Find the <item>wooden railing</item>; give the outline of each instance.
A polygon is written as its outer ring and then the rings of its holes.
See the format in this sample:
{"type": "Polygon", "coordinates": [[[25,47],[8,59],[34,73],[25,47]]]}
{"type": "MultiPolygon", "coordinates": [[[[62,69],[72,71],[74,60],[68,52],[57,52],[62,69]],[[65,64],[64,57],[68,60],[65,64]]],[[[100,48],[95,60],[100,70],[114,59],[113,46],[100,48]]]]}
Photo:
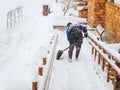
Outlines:
{"type": "Polygon", "coordinates": [[[105,46],[103,46],[96,40],[89,36],[88,39],[89,37],[89,43],[92,47],[92,55],[94,55],[94,60],[98,59],[98,64],[99,66],[101,62],[102,64],[102,68],[103,72],[106,66],[107,70],[107,75],[106,79],[108,83],[110,81],[111,79],[114,87],[113,90],[116,90],[118,81],[118,78],[120,78],[120,61],[119,57],[118,57],[114,55],[112,55],[114,54],[107,49],[103,47],[105,46]]]}
{"type": "Polygon", "coordinates": [[[36,81],[32,82],[32,90],[48,90],[51,77],[53,63],[54,61],[55,53],[56,45],[58,41],[58,35],[54,36],[53,36],[52,40],[50,42],[50,50],[48,50],[48,56],[43,58],[42,63],[38,68],[38,77],[35,77],[38,79],[36,81]]]}

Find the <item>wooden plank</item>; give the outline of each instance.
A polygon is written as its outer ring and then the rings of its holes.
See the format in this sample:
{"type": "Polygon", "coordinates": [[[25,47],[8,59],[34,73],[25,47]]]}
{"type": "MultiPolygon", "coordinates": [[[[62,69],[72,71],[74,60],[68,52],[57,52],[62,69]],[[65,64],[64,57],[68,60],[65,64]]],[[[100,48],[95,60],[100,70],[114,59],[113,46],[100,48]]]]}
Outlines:
{"type": "Polygon", "coordinates": [[[53,29],[65,30],[67,26],[55,25],[53,25],[53,29]]]}

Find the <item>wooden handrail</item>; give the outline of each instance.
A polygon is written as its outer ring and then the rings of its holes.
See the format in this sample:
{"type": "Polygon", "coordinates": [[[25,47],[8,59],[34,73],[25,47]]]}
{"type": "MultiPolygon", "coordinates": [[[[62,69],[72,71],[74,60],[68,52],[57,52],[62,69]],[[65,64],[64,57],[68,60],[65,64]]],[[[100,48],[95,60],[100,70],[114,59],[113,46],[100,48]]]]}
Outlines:
{"type": "Polygon", "coordinates": [[[94,58],[95,60],[97,56],[98,58],[98,63],[99,65],[102,60],[102,66],[103,72],[106,65],[107,67],[107,75],[106,79],[107,77],[107,81],[108,83],[110,78],[111,79],[113,83],[114,87],[113,90],[116,90],[117,86],[117,78],[120,78],[120,68],[119,63],[120,65],[120,59],[117,59],[119,58],[115,56],[108,50],[103,46],[96,40],[89,36],[88,35],[90,45],[92,46],[92,55],[94,55],[94,58]],[[113,80],[111,77],[109,76],[113,76],[113,80]]]}
{"type": "Polygon", "coordinates": [[[97,50],[97,52],[101,53],[99,54],[103,56],[101,57],[104,57],[107,62],[113,67],[116,72],[117,70],[117,72],[120,76],[120,68],[112,61],[105,55],[107,54],[105,54],[92,42],[89,43],[97,50]]]}
{"type": "Polygon", "coordinates": [[[56,45],[58,41],[58,36],[57,34],[54,38],[54,40],[52,40],[53,42],[51,45],[50,52],[48,56],[48,60],[46,61],[49,61],[45,64],[47,64],[44,70],[44,74],[42,76],[43,78],[41,82],[43,83],[39,86],[39,89],[42,90],[48,90],[51,77],[52,68],[54,60],[55,54],[56,45]]]}
{"type": "Polygon", "coordinates": [[[97,42],[98,41],[89,36],[88,38],[97,45],[107,53],[105,54],[108,54],[114,58],[114,60],[118,62],[119,64],[120,62],[120,58],[119,60],[120,57],[115,56],[114,54],[107,49],[102,45],[97,42]]]}

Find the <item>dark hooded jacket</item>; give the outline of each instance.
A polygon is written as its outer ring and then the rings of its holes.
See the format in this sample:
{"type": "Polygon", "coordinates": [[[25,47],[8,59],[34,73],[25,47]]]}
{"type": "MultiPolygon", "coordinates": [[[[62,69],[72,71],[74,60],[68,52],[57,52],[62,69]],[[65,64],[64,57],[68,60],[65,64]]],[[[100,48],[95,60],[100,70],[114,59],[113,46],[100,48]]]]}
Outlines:
{"type": "Polygon", "coordinates": [[[66,32],[67,38],[70,43],[78,43],[82,42],[83,38],[83,34],[84,32],[84,36],[87,37],[87,31],[86,27],[78,24],[71,24],[67,27],[66,32]]]}

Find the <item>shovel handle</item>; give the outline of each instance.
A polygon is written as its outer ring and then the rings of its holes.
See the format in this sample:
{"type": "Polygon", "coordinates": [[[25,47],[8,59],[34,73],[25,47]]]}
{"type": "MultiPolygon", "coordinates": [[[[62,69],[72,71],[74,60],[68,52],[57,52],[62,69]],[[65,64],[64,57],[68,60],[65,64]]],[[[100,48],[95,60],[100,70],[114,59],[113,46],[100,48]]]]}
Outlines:
{"type": "Polygon", "coordinates": [[[63,52],[69,48],[68,46],[67,48],[63,50],[63,52]]]}
{"type": "MultiPolygon", "coordinates": [[[[69,47],[65,48],[63,51],[62,49],[63,52],[67,50],[69,47]]],[[[84,35],[82,38],[86,38],[84,35]]]]}

